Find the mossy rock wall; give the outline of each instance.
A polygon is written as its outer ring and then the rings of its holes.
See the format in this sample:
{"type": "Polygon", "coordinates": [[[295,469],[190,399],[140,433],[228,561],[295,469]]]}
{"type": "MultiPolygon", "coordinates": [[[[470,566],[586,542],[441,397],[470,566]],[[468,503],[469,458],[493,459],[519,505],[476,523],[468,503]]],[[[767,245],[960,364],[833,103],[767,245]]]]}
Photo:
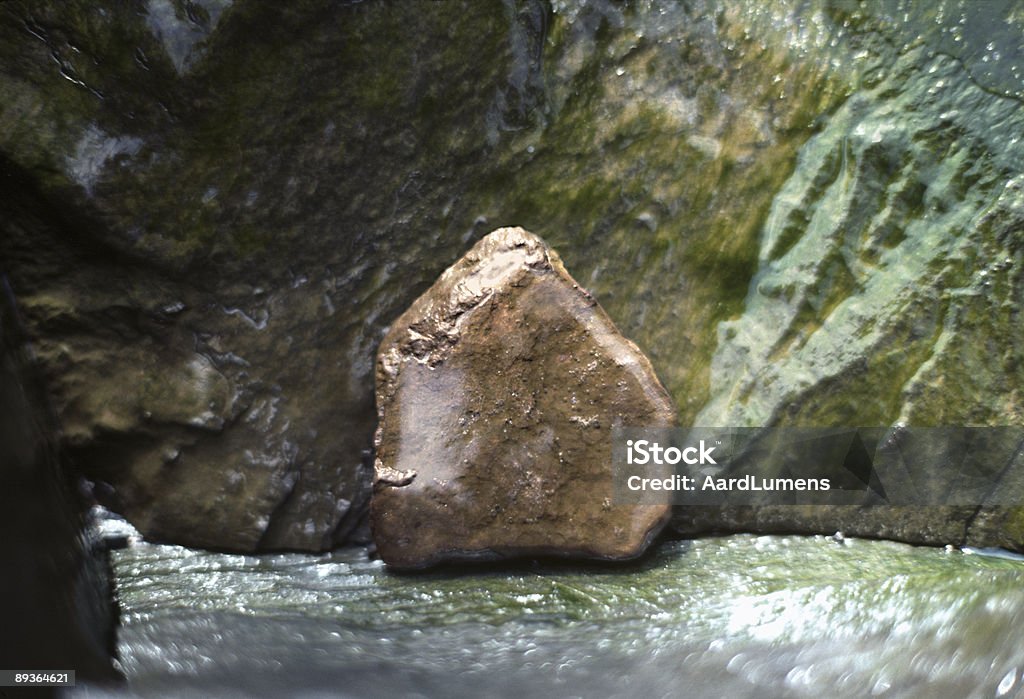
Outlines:
{"type": "Polygon", "coordinates": [[[155,539],[238,550],[327,549],[352,537],[365,508],[372,423],[372,357],[386,327],[478,238],[501,225],[523,225],[547,239],[628,337],[645,349],[687,423],[763,424],[1020,423],[1020,154],[1020,13],[1010,4],[901,9],[894,4],[611,0],[287,3],[157,0],[137,3],[11,2],[0,7],[0,147],[6,191],[0,253],[18,294],[65,431],[66,445],[101,497],[155,539]]]}

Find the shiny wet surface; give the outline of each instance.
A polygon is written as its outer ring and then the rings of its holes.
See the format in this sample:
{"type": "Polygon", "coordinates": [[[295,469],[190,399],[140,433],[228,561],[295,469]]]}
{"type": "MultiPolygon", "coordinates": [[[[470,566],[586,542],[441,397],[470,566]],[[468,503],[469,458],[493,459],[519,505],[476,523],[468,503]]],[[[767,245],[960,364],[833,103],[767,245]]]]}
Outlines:
{"type": "MultiPolygon", "coordinates": [[[[393,575],[359,548],[323,556],[291,554],[258,557],[220,554],[143,543],[114,553],[122,610],[119,659],[128,681],[120,696],[617,696],[887,696],[1013,696],[1020,690],[1022,662],[1017,650],[1024,639],[1024,563],[1015,559],[884,542],[820,537],[759,537],[744,535],[664,544],[644,562],[623,568],[536,564],[466,573],[446,571],[414,576],[393,575]]],[[[73,696],[107,696],[107,692],[85,687],[73,696]]]]}

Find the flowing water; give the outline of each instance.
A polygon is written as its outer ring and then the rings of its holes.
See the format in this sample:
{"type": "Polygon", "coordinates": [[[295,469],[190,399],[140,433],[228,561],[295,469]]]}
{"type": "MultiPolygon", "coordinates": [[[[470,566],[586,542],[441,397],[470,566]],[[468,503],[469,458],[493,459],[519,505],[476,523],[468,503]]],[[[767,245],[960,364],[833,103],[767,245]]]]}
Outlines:
{"type": "Polygon", "coordinates": [[[536,564],[463,573],[451,571],[412,576],[394,575],[358,548],[321,556],[288,554],[257,557],[213,553],[144,543],[113,553],[122,609],[120,662],[129,682],[117,693],[82,687],[74,696],[368,697],[372,696],[791,697],[845,696],[980,697],[1014,696],[1020,690],[1024,668],[1024,562],[989,552],[965,552],[836,537],[765,537],[741,536],[664,543],[646,560],[625,568],[536,564]]]}

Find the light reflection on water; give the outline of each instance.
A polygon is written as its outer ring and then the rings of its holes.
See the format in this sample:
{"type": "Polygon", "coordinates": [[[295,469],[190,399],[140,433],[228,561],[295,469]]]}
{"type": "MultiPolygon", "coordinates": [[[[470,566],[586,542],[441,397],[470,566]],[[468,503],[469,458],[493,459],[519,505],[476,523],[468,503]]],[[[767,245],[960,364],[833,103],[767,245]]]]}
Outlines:
{"type": "MultiPolygon", "coordinates": [[[[357,549],[317,557],[294,554],[258,557],[220,554],[144,544],[114,553],[123,613],[120,641],[121,664],[129,680],[123,694],[142,696],[785,696],[976,696],[1011,695],[1020,685],[1018,649],[1024,639],[1024,568],[1019,561],[882,542],[809,537],[743,536],[664,544],[650,559],[625,569],[525,564],[521,567],[396,577],[357,549]]],[[[75,696],[107,696],[86,687],[75,696]]]]}

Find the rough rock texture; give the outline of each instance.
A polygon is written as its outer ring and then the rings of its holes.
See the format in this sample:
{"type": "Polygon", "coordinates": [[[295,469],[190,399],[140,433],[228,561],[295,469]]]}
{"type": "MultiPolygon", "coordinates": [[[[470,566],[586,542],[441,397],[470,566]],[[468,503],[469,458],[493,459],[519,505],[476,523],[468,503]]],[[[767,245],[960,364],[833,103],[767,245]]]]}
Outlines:
{"type": "Polygon", "coordinates": [[[97,484],[97,497],[152,539],[231,550],[329,549],[347,540],[366,512],[373,428],[373,356],[385,327],[462,249],[475,212],[450,223],[443,241],[452,254],[434,259],[447,208],[463,185],[462,163],[484,162],[499,128],[516,123],[520,83],[510,78],[512,41],[530,46],[531,8],[509,15],[498,1],[453,3],[185,2],[102,3],[5,1],[0,8],[0,264],[18,294],[74,463],[97,484]]]}
{"type": "Polygon", "coordinates": [[[668,519],[669,503],[629,507],[612,503],[612,428],[617,425],[673,425],[676,412],[647,359],[631,341],[624,339],[595,300],[568,275],[556,253],[539,238],[519,228],[503,228],[482,239],[397,320],[381,344],[377,365],[379,419],[371,527],[380,555],[391,567],[416,568],[451,559],[547,555],[624,559],[639,555],[668,519]]]}
{"type": "Polygon", "coordinates": [[[74,462],[97,483],[97,495],[152,539],[234,550],[327,549],[350,538],[368,501],[373,412],[373,355],[385,329],[470,244],[496,225],[516,221],[545,234],[625,330],[649,350],[666,384],[689,416],[704,400],[715,321],[737,311],[753,264],[750,246],[773,193],[791,170],[795,151],[848,88],[822,61],[803,61],[785,41],[794,22],[765,14],[760,0],[713,17],[701,3],[462,0],[441,3],[214,0],[121,3],[74,0],[11,0],[0,4],[0,263],[11,276],[74,462]]]}
{"type": "MultiPolygon", "coordinates": [[[[796,169],[776,195],[757,244],[757,265],[740,314],[718,326],[718,343],[711,362],[711,397],[694,420],[704,425],[911,426],[1024,425],[1024,324],[1021,319],[1024,279],[1024,145],[1016,135],[1024,131],[1020,71],[1024,66],[1024,53],[1005,42],[1018,34],[1024,17],[995,7],[965,14],[960,39],[940,28],[952,17],[925,13],[890,27],[880,18],[855,17],[867,30],[865,46],[880,67],[801,149],[796,169]]],[[[1024,551],[1024,459],[1002,463],[998,486],[986,501],[963,507],[730,509],[716,513],[680,513],[675,526],[686,535],[710,530],[816,532],[836,531],[922,543],[1000,546],[1024,551]]],[[[924,468],[954,469],[940,454],[924,468]]]]}
{"type": "Polygon", "coordinates": [[[2,571],[0,578],[0,616],[3,620],[2,662],[6,670],[77,670],[78,681],[113,680],[118,676],[112,665],[116,615],[106,555],[89,529],[77,481],[63,473],[58,455],[55,420],[46,403],[44,390],[33,373],[6,281],[0,276],[0,530],[3,534],[2,571]]]}
{"type": "Polygon", "coordinates": [[[373,354],[386,328],[468,245],[495,226],[515,222],[544,235],[626,334],[644,347],[687,423],[844,425],[1021,423],[1021,233],[1024,215],[1021,12],[1014,2],[915,3],[893,13],[885,3],[679,0],[485,0],[350,2],[8,0],[0,6],[0,265],[10,274],[73,460],[98,486],[98,495],[152,538],[235,550],[326,549],[350,538],[368,501],[373,415],[373,354]]]}

